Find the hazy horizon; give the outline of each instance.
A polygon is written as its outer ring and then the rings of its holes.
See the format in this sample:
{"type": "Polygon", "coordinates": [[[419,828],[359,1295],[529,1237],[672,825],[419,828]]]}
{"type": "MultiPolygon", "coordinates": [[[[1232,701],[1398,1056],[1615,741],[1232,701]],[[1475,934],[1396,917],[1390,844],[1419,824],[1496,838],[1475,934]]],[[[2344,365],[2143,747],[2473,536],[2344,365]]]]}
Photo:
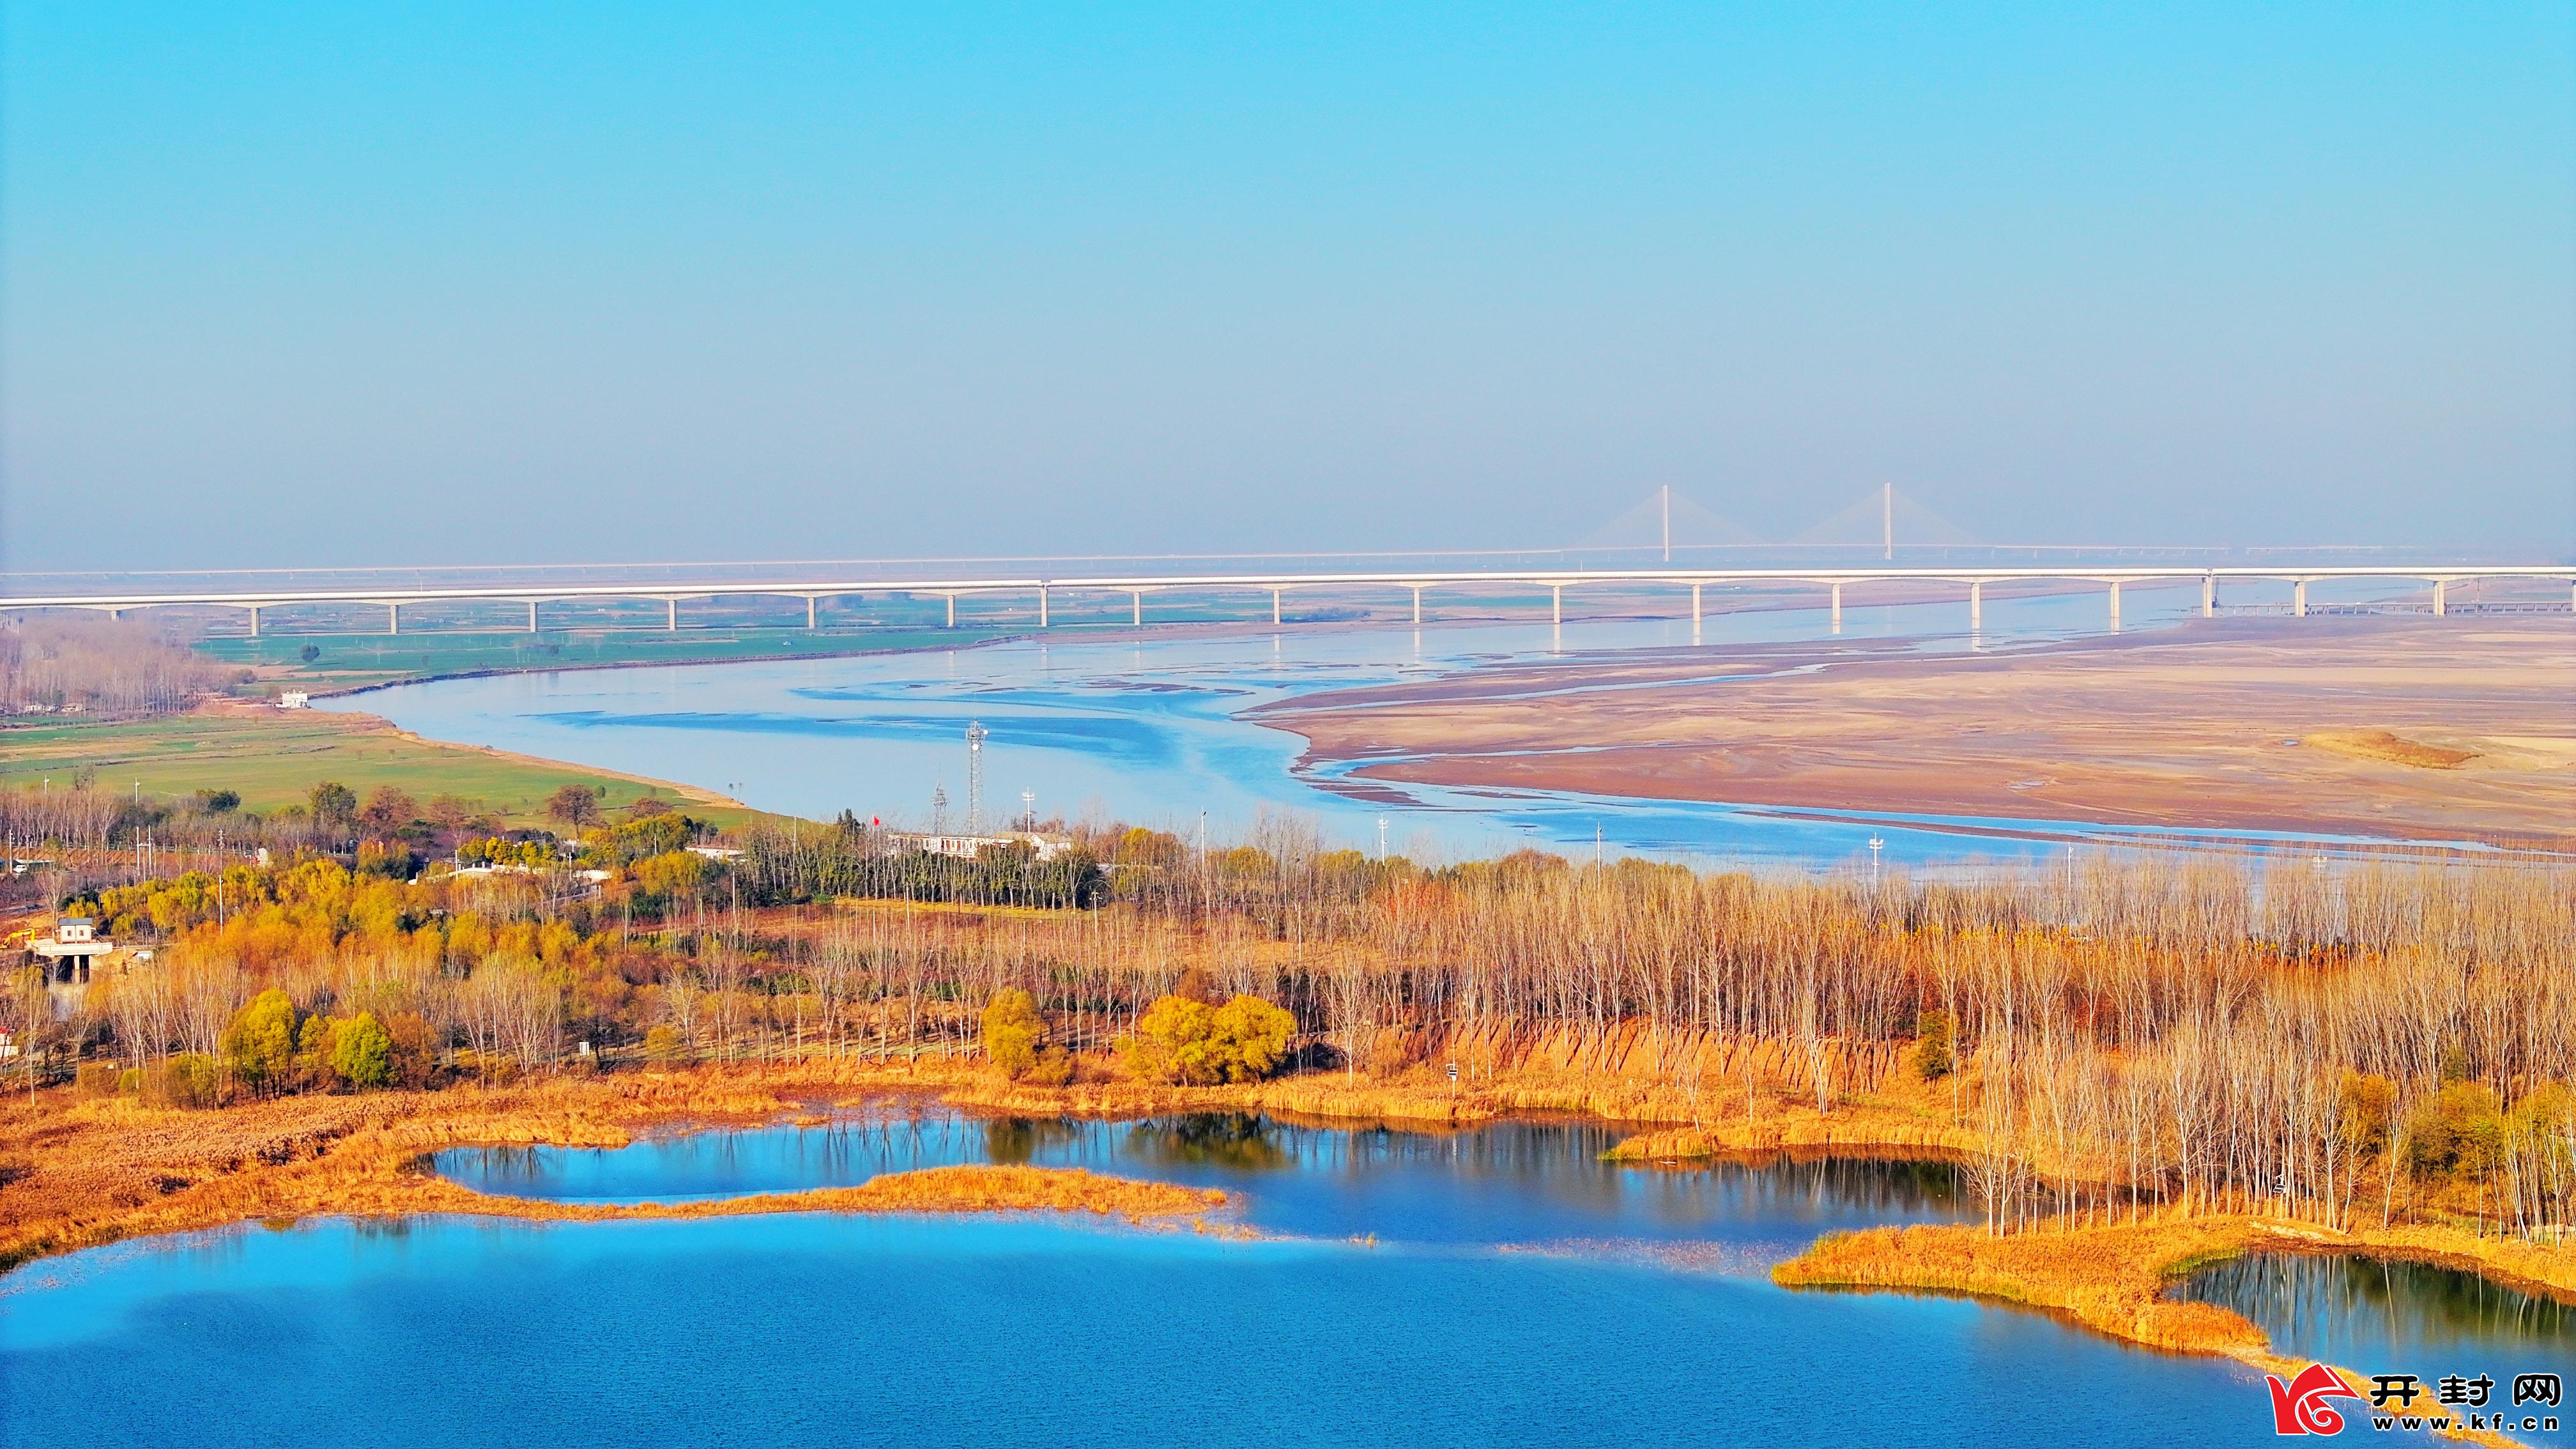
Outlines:
{"type": "Polygon", "coordinates": [[[1887,481],[1970,537],[1996,544],[2409,545],[2563,558],[2576,551],[2576,6],[2174,11],[2111,19],[1841,8],[1767,16],[1660,10],[953,11],[736,8],[717,15],[481,6],[395,14],[33,3],[0,18],[0,569],[47,569],[1540,548],[1584,543],[1661,485],[1770,541],[1796,538],[1887,481]]]}

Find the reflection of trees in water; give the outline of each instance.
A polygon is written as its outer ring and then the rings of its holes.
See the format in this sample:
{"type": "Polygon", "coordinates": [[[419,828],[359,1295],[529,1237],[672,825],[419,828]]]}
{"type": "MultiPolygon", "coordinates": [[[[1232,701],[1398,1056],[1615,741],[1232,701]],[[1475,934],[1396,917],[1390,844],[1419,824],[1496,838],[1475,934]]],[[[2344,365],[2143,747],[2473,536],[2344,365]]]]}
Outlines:
{"type": "Polygon", "coordinates": [[[1028,1165],[1040,1151],[1075,1142],[1084,1134],[1080,1124],[1060,1119],[1012,1118],[987,1119],[984,1124],[988,1161],[1004,1165],[1028,1165]]]}
{"type": "Polygon", "coordinates": [[[1296,1155],[1277,1139],[1281,1129],[1256,1114],[1210,1113],[1152,1120],[1133,1127],[1128,1134],[1127,1151],[1147,1163],[1168,1166],[1211,1166],[1240,1171],[1269,1171],[1296,1165],[1296,1155]]]}
{"type": "Polygon", "coordinates": [[[2214,1266],[2192,1277],[2181,1295],[2234,1309],[2275,1335],[2308,1337],[2321,1332],[2339,1337],[2366,1325],[2393,1344],[2441,1344],[2474,1337],[2576,1340],[2576,1307],[2509,1289],[2472,1273],[2426,1265],[2355,1257],[2296,1254],[2255,1254],[2214,1266]]]}
{"type": "Polygon", "coordinates": [[[537,1182],[549,1175],[541,1149],[530,1146],[489,1146],[480,1148],[456,1149],[460,1157],[469,1158],[479,1176],[494,1182],[537,1182]]]}

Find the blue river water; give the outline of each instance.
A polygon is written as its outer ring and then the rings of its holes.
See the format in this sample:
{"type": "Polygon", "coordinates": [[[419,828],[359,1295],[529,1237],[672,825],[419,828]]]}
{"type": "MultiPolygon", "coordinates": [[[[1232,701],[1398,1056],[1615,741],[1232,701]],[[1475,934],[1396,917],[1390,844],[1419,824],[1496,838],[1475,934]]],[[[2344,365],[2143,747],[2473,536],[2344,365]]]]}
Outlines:
{"type": "MultiPolygon", "coordinates": [[[[1824,610],[1781,609],[1710,615],[1696,636],[1687,618],[1401,626],[1296,625],[1258,633],[1093,633],[1014,638],[976,648],[829,659],[503,675],[398,686],[337,701],[426,736],[575,761],[716,790],[769,810],[827,820],[842,811],[915,827],[933,823],[933,791],[945,794],[947,826],[959,829],[967,813],[966,725],[983,723],[986,823],[1022,814],[1143,824],[1223,843],[1242,838],[1265,819],[1303,819],[1330,844],[1388,850],[1431,862],[1495,855],[1523,846],[1678,858],[1705,865],[1788,863],[1829,866],[1870,861],[1875,838],[1889,863],[2033,862],[2081,842],[2102,845],[2177,841],[2245,850],[2290,842],[2254,835],[2211,838],[2087,822],[1821,812],[1546,791],[1390,786],[1305,761],[1302,738],[1245,717],[1247,710],[1321,691],[1427,679],[1481,665],[1553,658],[1611,660],[1635,650],[1834,639],[1824,610]]],[[[1842,638],[1933,651],[2007,647],[2101,631],[2107,618],[2098,595],[1998,600],[1974,636],[1959,605],[1923,604],[1847,610],[1842,638]]],[[[2126,613],[2132,631],[2173,624],[2197,606],[2197,588],[2133,590],[2126,613]]]]}
{"type": "Polygon", "coordinates": [[[101,1444],[466,1446],[614,1442],[738,1445],[1483,1445],[2272,1443],[2271,1411],[2261,1378],[2233,1365],[2122,1348],[2038,1315],[1948,1299],[1783,1291],[1766,1266],[1831,1226],[1955,1218],[1965,1207],[1947,1170],[1859,1161],[1675,1171],[1604,1166],[1599,1128],[1524,1124],[1439,1136],[1297,1128],[1235,1117],[1138,1124],[984,1123],[930,1114],[659,1141],[615,1152],[445,1153],[438,1166],[485,1188],[564,1197],[681,1196],[854,1179],[885,1165],[951,1160],[1077,1161],[1237,1189],[1258,1239],[1027,1218],[769,1217],[558,1225],[439,1218],[245,1229],[84,1252],[0,1278],[0,1443],[32,1449],[101,1444]]]}

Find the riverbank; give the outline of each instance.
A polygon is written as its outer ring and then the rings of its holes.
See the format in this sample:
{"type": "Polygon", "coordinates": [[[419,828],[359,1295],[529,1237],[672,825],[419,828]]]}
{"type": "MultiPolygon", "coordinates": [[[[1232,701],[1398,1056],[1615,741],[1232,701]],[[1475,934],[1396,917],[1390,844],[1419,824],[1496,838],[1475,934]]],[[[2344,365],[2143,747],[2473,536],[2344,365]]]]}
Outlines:
{"type": "MultiPolygon", "coordinates": [[[[0,1269],[131,1238],[314,1217],[390,1218],[432,1214],[575,1222],[787,1213],[1077,1213],[1239,1232],[1208,1217],[1228,1204],[1226,1193],[1061,1169],[962,1165],[883,1175],[857,1186],[676,1203],[586,1204],[482,1194],[430,1171],[431,1154],[462,1145],[622,1147],[647,1132],[790,1122],[821,1126],[838,1109],[917,1096],[973,1111],[1118,1119],[1196,1112],[1257,1112],[1320,1124],[1437,1132],[1513,1117],[1581,1116],[1648,1126],[1607,1156],[1646,1168],[1736,1154],[1954,1159],[1974,1145],[1912,1089],[1837,1103],[1830,1113],[1780,1097],[1698,1101],[1728,1114],[1693,1126],[1669,1125],[1695,1105],[1688,1094],[1588,1072],[1532,1070],[1456,1089],[1423,1069],[1385,1079],[1328,1073],[1206,1088],[1101,1080],[1052,1089],[1005,1083],[980,1061],[817,1058],[800,1063],[556,1075],[528,1083],[344,1096],[306,1095],[200,1111],[153,1107],[127,1096],[80,1097],[65,1087],[0,1099],[0,1269]]],[[[2048,1312],[2108,1337],[2174,1352],[2222,1356],[2287,1377],[2306,1365],[2278,1357],[2258,1327],[2221,1307],[2166,1298],[2175,1279],[2220,1259],[2261,1251],[2351,1253],[2458,1267],[2526,1291],[2576,1303],[2576,1252],[2424,1225],[2336,1234],[2304,1224],[2228,1214],[1987,1238],[1977,1227],[1903,1227],[1831,1235],[1773,1272],[1783,1286],[1971,1295],[2048,1312]]],[[[2511,1440],[2466,1432],[2450,1436],[2503,1445],[2511,1440]]]]}
{"type": "Polygon", "coordinates": [[[2576,688],[2576,623],[2557,615],[2203,620],[2133,635],[1932,656],[1880,642],[1726,645],[1496,665],[1420,682],[1315,694],[1253,712],[1252,719],[1305,736],[1310,766],[1393,783],[1740,803],[1804,811],[1924,814],[1999,822],[2084,820],[2131,827],[2306,833],[2567,848],[2576,843],[2564,805],[2576,786],[2576,741],[2564,705],[2576,688]]]}

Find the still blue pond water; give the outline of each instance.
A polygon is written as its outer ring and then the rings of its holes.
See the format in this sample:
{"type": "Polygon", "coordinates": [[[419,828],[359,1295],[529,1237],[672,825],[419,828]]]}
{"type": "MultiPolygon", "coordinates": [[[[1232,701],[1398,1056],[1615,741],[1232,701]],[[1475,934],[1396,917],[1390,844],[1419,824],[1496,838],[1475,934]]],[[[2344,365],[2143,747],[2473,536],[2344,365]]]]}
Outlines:
{"type": "Polygon", "coordinates": [[[1673,1172],[1621,1168],[1598,1160],[1620,1135],[1594,1122],[1495,1124],[1472,1132],[1426,1133],[1291,1125],[1253,1116],[1213,1114],[1134,1122],[979,1118],[928,1105],[819,1126],[694,1133],[645,1141],[626,1148],[473,1148],[441,1153],[438,1170],[479,1191],[579,1202],[679,1201],[862,1183],[879,1173],[970,1162],[1026,1163],[1219,1188],[1244,1196],[1243,1220],[1266,1232],[1318,1237],[1377,1235],[1418,1243],[1512,1245],[1613,1244],[1761,1268],[1799,1251],[1824,1232],[1891,1222],[1954,1221],[1973,1215],[1947,1165],[1831,1160],[1673,1172]]]}
{"type": "MultiPolygon", "coordinates": [[[[2412,1373],[2431,1392],[2445,1377],[2492,1380],[2489,1409],[2512,1408],[2511,1388],[2520,1374],[2557,1374],[2564,1391],[2576,1391],[2576,1306],[2522,1293],[2469,1274],[2432,1266],[2305,1254],[2266,1254],[2215,1265],[2182,1284],[2181,1294],[2234,1309],[2267,1330],[2278,1351],[2372,1373],[2412,1373]]],[[[2576,1401],[2554,1408],[2526,1405],[2528,1412],[2560,1415],[2561,1433],[2515,1433],[2535,1443],[2576,1443],[2576,1401]]]]}
{"type": "Polygon", "coordinates": [[[931,1117],[659,1142],[617,1153],[447,1154],[440,1165],[481,1186],[588,1198],[693,1193],[847,1180],[880,1165],[987,1158],[1085,1162],[1241,1189],[1260,1241],[1030,1219],[779,1217],[547,1226],[448,1219],[247,1229],[85,1252],[0,1279],[0,1442],[32,1449],[97,1444],[477,1446],[620,1442],[738,1445],[1505,1445],[2271,1443],[2271,1414],[2260,1378],[2226,1364],[2124,1349],[2032,1314],[1948,1300],[1783,1291],[1763,1276],[1766,1264],[1826,1226],[1955,1216],[1962,1206],[1947,1172],[1858,1162],[1671,1171],[1606,1169],[1598,1130],[1527,1125],[1436,1137],[1298,1129],[1231,1117],[1128,1126],[981,1123],[931,1117]]]}
{"type": "MultiPolygon", "coordinates": [[[[1331,842],[1442,862],[1529,846],[1639,853],[1711,864],[1865,862],[1875,837],[1889,862],[2027,861],[2064,851],[2067,842],[2125,843],[2176,838],[2174,833],[2084,822],[1820,812],[1545,791],[1470,789],[1353,781],[1346,766],[1305,762],[1302,737],[1243,717],[1249,709],[1322,691],[1427,679],[1481,665],[1552,658],[1615,660],[1629,651],[1834,638],[1825,611],[1789,609],[1712,615],[1696,637],[1687,618],[1433,626],[1296,626],[1254,634],[1067,634],[1014,639],[969,649],[835,659],[523,674],[440,681],[370,692],[337,705],[374,712],[425,736],[572,760],[710,788],[774,811],[827,820],[843,810],[912,826],[931,824],[933,790],[945,793],[949,828],[962,826],[968,799],[964,728],[978,719],[990,730],[984,764],[987,822],[1036,814],[1153,825],[1222,842],[1240,838],[1266,816],[1308,820],[1331,842]]],[[[1998,601],[1973,637],[1959,605],[1931,604],[1848,610],[1843,636],[1930,651],[2000,648],[2101,630],[2102,599],[2087,595],[1998,601]]],[[[2126,615],[2132,630],[2172,623],[2197,606],[2197,588],[2133,591],[2126,615]]],[[[1713,677],[1741,663],[1712,655],[1713,677]]]]}

